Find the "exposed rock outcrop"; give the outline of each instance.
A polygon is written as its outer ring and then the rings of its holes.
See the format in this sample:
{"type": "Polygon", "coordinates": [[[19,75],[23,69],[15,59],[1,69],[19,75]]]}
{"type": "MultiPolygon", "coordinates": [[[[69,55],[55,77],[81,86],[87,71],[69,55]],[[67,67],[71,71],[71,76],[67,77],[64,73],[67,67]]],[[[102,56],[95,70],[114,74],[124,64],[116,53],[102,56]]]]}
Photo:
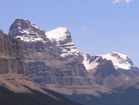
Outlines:
{"type": "Polygon", "coordinates": [[[6,34],[1,31],[0,32],[0,74],[7,73],[24,73],[24,64],[23,59],[24,61],[23,55],[23,51],[21,47],[22,43],[23,42],[17,41],[18,40],[11,38],[13,37],[8,37],[6,34]]]}
{"type": "Polygon", "coordinates": [[[139,76],[134,74],[138,73],[139,75],[139,69],[133,65],[132,61],[125,55],[121,54],[117,52],[109,53],[105,55],[92,56],[88,54],[80,52],[76,47],[72,41],[71,34],[67,28],[62,27],[46,32],[42,29],[31,23],[30,21],[22,19],[17,19],[11,26],[9,31],[9,35],[14,38],[23,42],[22,46],[25,60],[25,71],[28,76],[38,83],[48,88],[57,88],[55,89],[54,90],[58,91],[57,87],[58,88],[73,88],[71,89],[87,88],[91,89],[97,86],[98,87],[105,87],[111,89],[127,84],[131,81],[139,77],[139,76]]]}
{"type": "MultiPolygon", "coordinates": [[[[114,102],[119,102],[119,98],[115,97],[115,92],[111,92],[117,88],[127,88],[127,100],[130,90],[134,91],[138,91],[139,68],[135,66],[128,56],[117,52],[113,52],[102,55],[92,56],[89,54],[81,52],[78,50],[72,40],[70,31],[64,27],[60,27],[53,30],[47,32],[33,24],[29,20],[21,19],[17,19],[11,26],[9,32],[9,36],[4,33],[0,30],[0,102],[4,105],[12,105],[8,103],[12,101],[12,104],[25,105],[45,105],[49,104],[56,105],[78,105],[77,104],[62,97],[66,96],[70,99],[87,105],[98,104],[105,105],[108,101],[103,103],[104,96],[109,98],[114,95],[114,102]],[[65,94],[64,96],[56,93],[57,92],[65,94]],[[56,91],[55,92],[45,89],[50,89],[56,91]],[[50,101],[46,104],[46,100],[50,101]],[[133,90],[129,87],[134,87],[133,90]],[[10,100],[9,102],[4,100],[10,100]],[[19,99],[21,101],[16,101],[19,99]],[[96,101],[93,100],[96,99],[96,101]]],[[[123,97],[123,94],[120,89],[121,94],[117,94],[123,97]]],[[[138,102],[138,98],[134,100],[138,102]]],[[[116,105],[121,105],[120,103],[116,105]]]]}
{"type": "Polygon", "coordinates": [[[60,28],[44,33],[44,31],[28,21],[29,20],[19,19],[12,24],[10,28],[9,35],[10,35],[16,39],[20,40],[24,43],[22,47],[24,52],[26,68],[26,74],[38,83],[49,88],[60,87],[66,87],[91,86],[92,88],[92,79],[88,77],[88,74],[82,62],[83,58],[81,54],[78,51],[72,42],[71,36],[69,31],[65,28],[60,28]]]}

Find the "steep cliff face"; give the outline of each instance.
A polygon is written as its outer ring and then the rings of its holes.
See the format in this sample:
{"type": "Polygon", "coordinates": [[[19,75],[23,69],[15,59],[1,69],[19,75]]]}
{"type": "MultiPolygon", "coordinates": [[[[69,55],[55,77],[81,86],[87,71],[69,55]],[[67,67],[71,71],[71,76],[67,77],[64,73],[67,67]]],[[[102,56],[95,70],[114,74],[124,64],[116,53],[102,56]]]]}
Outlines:
{"type": "Polygon", "coordinates": [[[139,73],[139,69],[133,65],[132,61],[125,55],[116,52],[110,53],[104,55],[92,56],[88,54],[80,52],[72,41],[71,34],[68,29],[64,27],[60,27],[50,31],[46,32],[42,29],[31,23],[30,21],[22,19],[17,19],[11,26],[9,31],[9,35],[14,38],[23,42],[22,46],[25,60],[25,69],[26,74],[30,77],[36,82],[48,88],[54,89],[54,90],[62,92],[65,91],[70,90],[74,93],[81,89],[80,93],[81,92],[87,93],[85,90],[89,89],[91,92],[93,89],[93,92],[97,93],[97,91],[105,92],[108,90],[105,88],[111,89],[128,84],[129,83],[137,78],[139,73]]]}
{"type": "Polygon", "coordinates": [[[90,76],[94,77],[96,82],[101,85],[110,89],[111,89],[126,85],[127,84],[129,84],[136,80],[139,76],[139,70],[128,57],[129,56],[116,52],[111,52],[113,53],[108,53],[103,55],[93,56],[84,53],[83,56],[84,56],[84,60],[83,62],[85,66],[87,71],[89,72],[90,76]]]}
{"type": "MultiPolygon", "coordinates": [[[[54,58],[55,54],[54,56],[52,49],[51,51],[51,46],[50,44],[48,48],[48,45],[40,42],[29,42],[29,43],[25,41],[25,44],[23,41],[12,38],[9,33],[9,36],[4,33],[0,30],[0,104],[5,105],[66,105],[81,105],[66,98],[61,94],[47,90],[43,88],[38,84],[33,81],[28,77],[24,74],[28,74],[31,78],[33,73],[33,77],[36,77],[35,79],[33,78],[33,79],[38,81],[40,76],[44,77],[45,76],[47,77],[43,71],[46,69],[44,65],[40,62],[48,58],[54,58]],[[48,52],[48,55],[50,50],[52,56],[48,56],[47,54],[48,52]],[[45,51],[48,49],[49,47],[49,51],[45,51]],[[25,66],[25,65],[29,65],[30,66],[25,66]],[[36,69],[33,67],[37,67],[36,69]],[[34,71],[29,71],[32,70],[34,71]]],[[[50,74],[52,72],[48,70],[50,74]]],[[[45,81],[47,80],[42,80],[45,81]]]]}
{"type": "Polygon", "coordinates": [[[23,55],[23,51],[21,47],[22,43],[12,38],[7,36],[6,34],[1,31],[0,32],[0,74],[7,73],[24,73],[24,66],[23,59],[24,61],[23,55]]]}
{"type": "MultiPolygon", "coordinates": [[[[60,27],[50,31],[46,32],[42,29],[31,23],[30,21],[22,19],[17,19],[11,26],[9,32],[9,37],[0,30],[0,99],[4,99],[0,102],[4,105],[11,105],[4,100],[9,100],[13,103],[20,105],[20,104],[24,105],[28,104],[32,105],[39,104],[48,105],[46,104],[63,105],[68,104],[72,105],[77,104],[62,97],[58,95],[61,95],[51,91],[47,91],[44,89],[51,89],[57,92],[65,94],[69,99],[82,103],[86,105],[99,104],[105,104],[109,101],[103,103],[103,96],[108,97],[115,95],[112,91],[116,88],[126,88],[131,87],[138,83],[139,74],[139,70],[128,57],[129,56],[116,52],[109,53],[102,55],[92,56],[86,53],[80,52],[72,41],[71,34],[68,29],[64,27],[60,27]],[[50,102],[45,103],[47,99],[50,102]],[[22,101],[14,101],[19,99],[22,101]],[[31,79],[27,78],[28,75],[31,79]],[[17,97],[11,97],[15,95],[17,97]],[[95,97],[96,101],[93,101],[95,97]],[[26,103],[20,103],[24,101],[26,103]],[[43,89],[40,87],[43,86],[43,89]],[[24,74],[26,75],[19,75],[24,74]]],[[[114,100],[119,101],[116,94],[116,97],[114,96],[114,100]]],[[[130,88],[127,92],[127,99],[130,92],[130,88]]],[[[125,93],[118,93],[118,96],[122,94],[122,98],[125,93]]]]}
{"type": "Polygon", "coordinates": [[[71,36],[69,31],[65,28],[60,28],[47,32],[44,33],[44,31],[38,27],[27,20],[21,19],[17,19],[11,26],[10,28],[9,35],[23,42],[23,46],[22,47],[24,52],[26,68],[26,74],[38,83],[49,88],[61,87],[84,86],[92,86],[92,79],[88,78],[88,74],[82,62],[83,58],[76,48],[72,42],[71,36]]]}

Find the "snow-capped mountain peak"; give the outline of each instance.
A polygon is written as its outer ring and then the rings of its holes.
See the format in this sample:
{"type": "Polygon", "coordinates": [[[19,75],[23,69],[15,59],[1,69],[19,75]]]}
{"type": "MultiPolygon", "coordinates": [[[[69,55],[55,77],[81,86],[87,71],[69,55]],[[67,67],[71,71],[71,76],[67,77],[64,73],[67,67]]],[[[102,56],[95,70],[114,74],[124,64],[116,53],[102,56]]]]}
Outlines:
{"type": "Polygon", "coordinates": [[[88,71],[93,70],[98,67],[100,63],[101,64],[103,61],[108,60],[112,61],[113,65],[115,69],[120,69],[129,70],[135,68],[135,66],[134,66],[132,61],[129,59],[127,55],[119,53],[120,52],[115,52],[115,51],[113,52],[104,54],[96,56],[91,56],[87,54],[84,53],[83,56],[84,58],[83,63],[88,71]]]}
{"type": "Polygon", "coordinates": [[[71,42],[71,35],[69,31],[66,27],[58,27],[58,28],[51,30],[47,32],[46,31],[46,36],[52,41],[56,41],[57,44],[64,43],[71,42]]]}
{"type": "Polygon", "coordinates": [[[78,50],[72,41],[71,34],[69,30],[65,27],[58,27],[58,28],[51,30],[45,33],[47,38],[53,43],[54,42],[57,44],[55,45],[59,47],[61,51],[60,50],[60,55],[61,57],[65,57],[75,55],[80,55],[78,53],[79,51],[78,50]]]}
{"type": "Polygon", "coordinates": [[[22,19],[16,19],[12,25],[10,26],[9,35],[15,38],[17,38],[26,42],[34,42],[38,41],[45,42],[44,39],[45,35],[45,31],[36,25],[32,23],[28,20],[22,19]]]}
{"type": "Polygon", "coordinates": [[[107,60],[111,60],[113,64],[115,67],[115,69],[122,68],[120,69],[125,69],[126,70],[131,69],[132,66],[133,68],[133,63],[132,62],[128,57],[127,55],[122,54],[118,52],[113,52],[109,53],[103,55],[99,55],[103,57],[102,58],[107,60]]]}
{"type": "Polygon", "coordinates": [[[41,35],[45,35],[45,31],[36,25],[32,23],[28,20],[22,19],[16,19],[12,25],[11,26],[9,32],[9,34],[13,36],[17,35],[30,34],[31,35],[36,34],[41,35]]]}

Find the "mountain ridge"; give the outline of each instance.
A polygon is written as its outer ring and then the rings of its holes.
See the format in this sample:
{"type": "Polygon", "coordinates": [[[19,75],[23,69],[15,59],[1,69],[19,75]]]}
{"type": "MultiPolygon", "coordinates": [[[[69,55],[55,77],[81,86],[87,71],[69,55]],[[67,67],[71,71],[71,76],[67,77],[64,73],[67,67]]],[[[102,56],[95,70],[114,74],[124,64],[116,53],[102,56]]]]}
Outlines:
{"type": "MultiPolygon", "coordinates": [[[[57,92],[64,95],[69,99],[69,97],[75,95],[77,99],[81,97],[87,95],[98,97],[103,97],[103,94],[109,94],[114,95],[113,91],[118,88],[128,88],[130,83],[131,86],[138,82],[139,74],[139,69],[135,66],[130,58],[126,55],[116,52],[107,53],[102,55],[93,55],[86,53],[80,51],[72,41],[72,37],[70,31],[64,27],[60,27],[50,31],[46,31],[40,28],[36,25],[32,23],[28,20],[22,19],[16,19],[10,27],[9,34],[5,37],[11,37],[11,40],[14,40],[20,42],[20,47],[22,51],[21,56],[23,61],[19,63],[25,67],[21,69],[24,71],[23,75],[26,75],[33,82],[46,89],[57,92]]],[[[89,100],[86,97],[85,100],[89,100]]],[[[1,58],[0,60],[2,62],[3,62],[1,58]]],[[[15,84],[18,82],[17,80],[15,84]]],[[[17,58],[16,56],[13,57],[17,58]]],[[[80,100],[75,101],[77,102],[80,100]]]]}
{"type": "MultiPolygon", "coordinates": [[[[125,79],[124,81],[127,81],[127,77],[130,81],[130,78],[135,78],[137,77],[134,73],[134,71],[139,72],[138,68],[134,66],[133,62],[127,57],[129,56],[116,52],[108,53],[103,55],[93,56],[85,54],[77,49],[75,45],[72,41],[72,39],[71,34],[67,28],[63,27],[57,28],[53,30],[46,32],[30,22],[29,20],[19,19],[17,19],[11,26],[9,32],[9,36],[12,32],[11,37],[12,35],[15,39],[19,40],[19,34],[16,33],[20,33],[20,40],[21,40],[25,43],[23,47],[26,47],[22,49],[24,49],[25,53],[27,50],[28,53],[29,54],[24,54],[25,56],[27,55],[27,59],[31,56],[30,60],[26,60],[30,62],[30,61],[34,60],[33,62],[35,63],[34,67],[37,66],[37,63],[34,62],[43,62],[41,63],[43,64],[39,63],[38,66],[45,65],[46,67],[49,63],[45,63],[52,60],[53,59],[58,59],[54,62],[57,63],[63,62],[64,66],[63,64],[64,70],[59,66],[57,66],[60,72],[61,72],[60,75],[65,75],[65,78],[62,79],[62,78],[56,74],[55,74],[56,72],[55,68],[50,68],[53,66],[49,66],[49,68],[53,71],[53,75],[55,75],[54,80],[53,80],[52,84],[67,84],[64,82],[66,78],[68,82],[72,85],[72,84],[76,84],[81,85],[86,84],[82,79],[81,84],[75,83],[73,83],[77,80],[72,80],[64,73],[68,66],[66,65],[69,65],[68,72],[72,72],[68,75],[73,77],[71,78],[76,78],[77,76],[78,75],[73,76],[74,71],[73,73],[71,70],[71,68],[75,70],[76,71],[78,67],[78,72],[77,72],[80,78],[87,78],[89,79],[88,84],[93,84],[95,80],[91,79],[95,77],[103,78],[105,72],[106,77],[111,76],[115,78],[119,81],[125,79]],[[123,78],[119,80],[118,76],[116,77],[115,73],[121,75],[120,78],[121,78],[122,74],[124,78],[123,78]],[[25,36],[29,40],[31,36],[31,41],[22,40],[22,36],[23,38],[25,36]],[[125,73],[125,70],[131,74],[132,74],[132,77],[129,75],[127,75],[128,73],[125,73]],[[41,40],[34,40],[32,41],[33,38],[37,39],[40,38],[41,36],[41,40]],[[44,57],[48,57],[45,60],[44,59],[43,61],[44,57]],[[82,69],[78,66],[79,64],[82,68],[82,69]],[[47,54],[50,53],[51,57],[47,54]],[[86,69],[89,67],[90,70],[86,69]],[[60,77],[62,80],[59,81],[60,77]],[[20,28],[18,27],[24,27],[22,28],[18,29],[20,28]],[[28,52],[30,49],[32,51],[28,52]],[[106,68],[106,71],[103,69],[106,68]],[[96,73],[97,74],[99,75],[97,77],[96,73]],[[37,57],[37,59],[33,58],[37,57]],[[107,64],[109,65],[107,68],[107,64]],[[76,66],[76,68],[72,67],[76,66]],[[25,31],[24,32],[24,33],[21,32],[25,31]],[[79,73],[83,72],[82,73],[82,74],[79,73]]],[[[51,74],[49,74],[48,68],[44,69],[48,72],[48,77],[49,75],[51,79],[51,74]]],[[[32,68],[29,67],[29,70],[26,71],[30,71],[32,68]]],[[[47,78],[46,80],[45,79],[47,85],[47,78]]]]}

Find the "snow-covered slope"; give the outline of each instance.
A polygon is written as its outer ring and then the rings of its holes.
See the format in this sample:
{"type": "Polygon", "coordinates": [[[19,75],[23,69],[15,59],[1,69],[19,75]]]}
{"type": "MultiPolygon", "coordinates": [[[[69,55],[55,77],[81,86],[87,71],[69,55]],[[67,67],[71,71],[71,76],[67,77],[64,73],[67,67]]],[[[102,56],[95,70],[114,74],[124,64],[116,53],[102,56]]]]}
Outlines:
{"type": "Polygon", "coordinates": [[[84,64],[86,69],[90,75],[90,76],[94,77],[95,81],[100,84],[106,87],[111,89],[117,87],[127,84],[131,82],[135,79],[139,77],[138,74],[139,74],[139,70],[132,62],[128,57],[129,56],[116,52],[112,52],[110,53],[109,53],[97,56],[92,56],[88,54],[84,53],[83,52],[84,61],[83,59],[83,64],[84,64]]]}
{"type": "Polygon", "coordinates": [[[66,27],[59,27],[53,30],[49,30],[51,31],[46,32],[46,36],[51,42],[56,43],[56,46],[60,48],[60,55],[61,57],[65,57],[74,55],[78,55],[79,50],[75,47],[75,45],[72,41],[71,35],[69,31],[66,27]]]}
{"type": "Polygon", "coordinates": [[[108,54],[101,55],[103,59],[110,60],[112,61],[115,68],[116,69],[120,68],[123,69],[128,70],[132,68],[133,67],[134,67],[133,63],[132,62],[128,57],[127,55],[122,54],[118,52],[112,52],[110,53],[106,53],[108,54]]]}
{"type": "Polygon", "coordinates": [[[14,23],[12,24],[10,28],[9,35],[21,40],[23,40],[25,42],[34,42],[38,41],[43,42],[45,43],[47,39],[45,37],[45,31],[39,27],[32,23],[28,20],[22,19],[16,19],[14,23]]]}
{"type": "Polygon", "coordinates": [[[63,43],[66,42],[64,43],[71,42],[71,35],[69,31],[66,27],[59,27],[53,30],[49,30],[51,31],[46,32],[46,36],[52,41],[56,41],[59,45],[62,41],[63,43]]]}
{"type": "Polygon", "coordinates": [[[88,71],[95,69],[99,64],[99,63],[105,61],[103,60],[108,60],[112,61],[113,64],[115,69],[119,69],[130,70],[134,68],[136,68],[131,60],[132,59],[129,59],[127,55],[119,53],[120,52],[110,52],[112,53],[107,53],[102,55],[94,56],[90,56],[89,54],[89,57],[87,56],[88,54],[83,53],[84,59],[83,63],[88,71]]]}
{"type": "Polygon", "coordinates": [[[94,56],[90,57],[92,56],[86,53],[82,53],[83,57],[84,58],[83,63],[87,71],[93,70],[94,69],[98,66],[99,62],[96,61],[101,57],[96,57],[94,56]],[[92,59],[93,58],[95,59],[92,59]]]}

